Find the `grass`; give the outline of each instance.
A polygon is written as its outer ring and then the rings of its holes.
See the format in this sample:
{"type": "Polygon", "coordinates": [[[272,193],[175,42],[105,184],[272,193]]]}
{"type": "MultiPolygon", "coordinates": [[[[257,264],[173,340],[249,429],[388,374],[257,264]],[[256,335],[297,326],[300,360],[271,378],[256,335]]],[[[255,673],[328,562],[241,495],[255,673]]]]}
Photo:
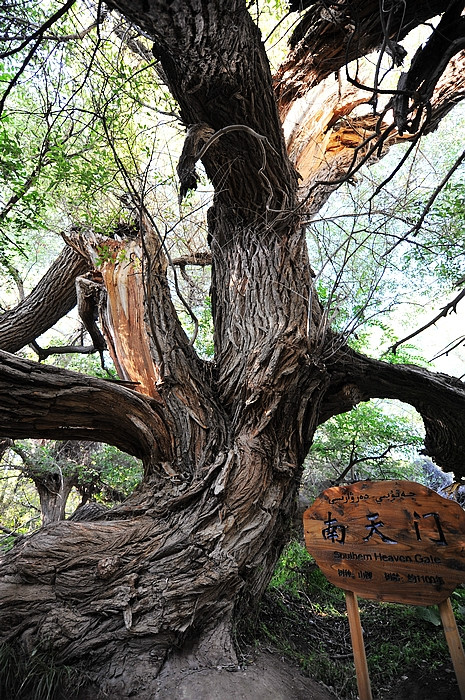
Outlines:
{"type": "MultiPolygon", "coordinates": [[[[262,645],[269,646],[297,662],[306,674],[328,686],[341,700],[352,700],[358,697],[344,593],[327,582],[306,550],[297,542],[292,542],[283,553],[262,604],[259,619],[259,637],[262,645]]],[[[359,604],[370,676],[374,698],[382,699],[402,677],[416,677],[428,687],[431,698],[447,697],[453,700],[456,684],[449,653],[437,609],[378,602],[359,599],[359,604]],[[441,688],[437,691],[430,690],[435,682],[441,688]]],[[[465,587],[461,586],[451,597],[461,639],[465,638],[465,587]]],[[[397,697],[404,697],[400,688],[397,697]]],[[[405,697],[409,697],[409,691],[405,688],[405,697]]]]}
{"type": "Polygon", "coordinates": [[[16,645],[3,643],[0,647],[0,697],[9,700],[63,700],[75,697],[79,689],[85,681],[85,675],[81,669],[68,666],[59,662],[53,652],[46,648],[36,648],[29,654],[16,645]]]}
{"type": "MultiPolygon", "coordinates": [[[[262,603],[258,619],[258,630],[253,631],[255,643],[278,652],[297,662],[304,673],[326,685],[340,700],[356,700],[357,688],[344,593],[327,581],[303,546],[293,541],[283,553],[262,603]]],[[[415,680],[416,686],[426,687],[428,700],[454,700],[458,695],[447,646],[436,607],[425,608],[360,600],[360,612],[374,699],[381,700],[396,686],[395,700],[412,699],[409,689],[396,687],[403,675],[415,680]]],[[[4,644],[0,648],[0,698],[7,700],[61,700],[76,697],[86,678],[82,669],[65,666],[50,649],[43,647],[28,654],[17,646],[4,644]]],[[[451,598],[460,633],[465,639],[465,586],[453,592],[451,598]]],[[[251,641],[251,629],[244,629],[238,633],[238,642],[242,646],[245,640],[251,641]]]]}

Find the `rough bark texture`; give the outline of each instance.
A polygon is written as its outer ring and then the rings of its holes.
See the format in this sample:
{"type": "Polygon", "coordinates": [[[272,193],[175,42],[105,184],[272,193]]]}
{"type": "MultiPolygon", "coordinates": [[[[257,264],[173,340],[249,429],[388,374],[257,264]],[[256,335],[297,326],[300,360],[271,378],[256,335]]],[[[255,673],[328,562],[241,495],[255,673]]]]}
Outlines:
{"type": "Polygon", "coordinates": [[[9,352],[15,352],[34,340],[51,327],[61,318],[76,305],[76,299],[75,278],[88,270],[88,262],[84,257],[67,246],[31,293],[16,307],[6,312],[0,316],[0,348],[9,352]]]}
{"type": "MultiPolygon", "coordinates": [[[[287,155],[267,60],[258,32],[242,0],[199,3],[115,0],[112,4],[149,34],[185,123],[192,126],[181,169],[186,187],[195,184],[195,161],[203,148],[203,163],[217,193],[209,217],[212,264],[212,305],[215,333],[215,361],[211,366],[199,359],[183,331],[170,295],[167,254],[147,211],[140,210],[141,243],[130,244],[131,268],[114,261],[101,269],[108,296],[103,314],[110,347],[126,378],[139,382],[139,393],[112,383],[38,365],[0,353],[0,434],[11,437],[44,437],[106,441],[144,459],[145,482],[125,503],[100,516],[99,522],[65,522],[49,525],[18,544],[0,565],[0,614],[4,640],[17,639],[30,648],[46,640],[68,664],[85,658],[94,682],[86,697],[152,698],[158,679],[193,668],[236,667],[232,630],[234,618],[250,609],[266,587],[287,534],[296,498],[302,464],[318,423],[372,396],[399,398],[415,405],[425,417],[429,448],[445,465],[459,465],[463,447],[463,383],[413,368],[391,367],[354,354],[326,330],[312,282],[304,234],[297,215],[297,176],[287,155]]],[[[340,25],[308,15],[314,57],[323,57],[323,46],[328,47],[328,59],[317,64],[313,81],[340,67],[345,57],[360,54],[380,40],[378,5],[354,2],[347,7],[364,19],[355,25],[364,32],[349,45],[340,43],[340,25]]],[[[404,16],[411,25],[433,14],[436,6],[407,2],[404,16]]],[[[294,80],[303,65],[294,58],[294,80]]],[[[95,241],[86,247],[90,258],[95,241]]]]}
{"type": "Polygon", "coordinates": [[[65,510],[68,497],[75,483],[75,478],[64,477],[58,472],[53,472],[48,474],[46,478],[35,478],[34,482],[39,495],[41,511],[41,521],[43,526],[65,519],[65,510]]]}
{"type": "Polygon", "coordinates": [[[328,417],[344,410],[344,395],[348,405],[372,398],[388,398],[397,399],[414,406],[423,418],[426,432],[425,443],[425,452],[447,471],[452,470],[458,475],[465,475],[464,453],[465,447],[465,426],[463,418],[465,410],[465,385],[461,380],[439,373],[433,373],[422,368],[409,365],[392,365],[362,356],[346,349],[336,354],[330,364],[331,384],[325,398],[320,418],[321,423],[328,417]],[[340,411],[335,407],[338,402],[340,411]]]}
{"type": "Polygon", "coordinates": [[[70,372],[47,365],[43,366],[0,351],[0,398],[2,410],[0,417],[0,430],[3,435],[18,438],[79,439],[104,442],[114,445],[133,455],[158,459],[159,453],[170,459],[171,440],[155,401],[145,400],[139,395],[112,382],[70,372]]]}
{"type": "MultiPolygon", "coordinates": [[[[24,476],[33,481],[39,495],[41,514],[41,524],[45,525],[65,519],[67,500],[73,488],[81,486],[80,490],[83,503],[85,502],[90,484],[87,485],[87,489],[83,488],[79,466],[87,463],[90,467],[90,457],[95,448],[95,443],[71,440],[57,442],[48,445],[47,455],[43,454],[40,450],[31,452],[10,440],[8,445],[21,459],[23,464],[21,470],[24,476]]],[[[46,445],[48,441],[40,441],[46,445]]]]}
{"type": "Polygon", "coordinates": [[[370,52],[383,45],[387,35],[388,40],[392,42],[391,50],[395,52],[395,45],[404,38],[413,28],[442,13],[452,4],[447,0],[435,0],[428,2],[414,2],[410,1],[400,4],[393,3],[380,9],[377,0],[353,0],[342,5],[338,2],[320,3],[312,3],[295,28],[291,40],[292,50],[276,75],[277,95],[282,110],[291,106],[295,100],[331,74],[338,71],[351,61],[370,52]]]}

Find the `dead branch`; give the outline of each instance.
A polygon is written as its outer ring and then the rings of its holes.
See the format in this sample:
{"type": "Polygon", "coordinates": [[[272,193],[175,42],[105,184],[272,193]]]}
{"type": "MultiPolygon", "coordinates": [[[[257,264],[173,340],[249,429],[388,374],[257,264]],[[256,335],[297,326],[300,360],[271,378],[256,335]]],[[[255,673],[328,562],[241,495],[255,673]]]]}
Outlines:
{"type": "Polygon", "coordinates": [[[86,346],[80,345],[51,346],[47,348],[42,348],[35,340],[29,344],[37,354],[40,362],[52,355],[67,354],[92,354],[98,351],[93,345],[86,346]]]}
{"type": "Polygon", "coordinates": [[[80,276],[76,278],[76,284],[77,306],[80,317],[93,342],[94,349],[99,352],[101,360],[102,368],[104,368],[104,361],[103,352],[107,348],[105,340],[98,326],[96,321],[99,315],[99,309],[103,302],[104,296],[104,292],[103,281],[100,276],[96,276],[96,273],[89,273],[85,276],[80,276]]]}
{"type": "Polygon", "coordinates": [[[455,172],[465,160],[465,149],[456,160],[439,184],[432,193],[421,214],[421,215],[415,225],[408,230],[402,237],[397,240],[395,244],[384,253],[384,256],[389,255],[399,244],[407,239],[409,235],[416,236],[424,222],[425,219],[435,201],[444,188],[447,183],[455,172]]]}
{"type": "Polygon", "coordinates": [[[395,354],[398,347],[402,344],[423,332],[423,331],[432,326],[441,318],[446,317],[449,312],[452,311],[456,313],[456,306],[465,296],[465,289],[463,289],[452,301],[442,308],[441,312],[430,321],[423,326],[407,336],[400,340],[390,347],[390,350],[395,354]]]}
{"type": "Polygon", "coordinates": [[[208,266],[212,264],[212,257],[210,251],[200,251],[202,252],[197,252],[187,255],[178,257],[171,260],[171,264],[177,266],[181,267],[190,266],[198,266],[203,267],[208,266]]]}

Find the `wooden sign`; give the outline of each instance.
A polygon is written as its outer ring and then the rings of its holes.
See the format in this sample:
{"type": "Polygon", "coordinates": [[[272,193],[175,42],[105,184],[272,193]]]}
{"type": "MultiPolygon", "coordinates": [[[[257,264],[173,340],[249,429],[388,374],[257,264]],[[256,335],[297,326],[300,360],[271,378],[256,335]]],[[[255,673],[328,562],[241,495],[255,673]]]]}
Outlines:
{"type": "Polygon", "coordinates": [[[304,530],[306,547],[330,582],[338,587],[355,593],[364,598],[421,605],[432,605],[445,601],[459,584],[465,581],[465,512],[458,503],[444,498],[425,486],[412,481],[362,481],[349,485],[333,487],[324,491],[304,514],[304,530]]]}

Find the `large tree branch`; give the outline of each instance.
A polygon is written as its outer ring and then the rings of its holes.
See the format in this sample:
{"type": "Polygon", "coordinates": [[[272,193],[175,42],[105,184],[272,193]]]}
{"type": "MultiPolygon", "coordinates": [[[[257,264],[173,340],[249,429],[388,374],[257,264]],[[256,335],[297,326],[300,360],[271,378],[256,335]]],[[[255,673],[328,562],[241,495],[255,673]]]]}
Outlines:
{"type": "Polygon", "coordinates": [[[402,365],[390,364],[361,355],[349,349],[337,350],[328,364],[331,378],[329,388],[323,401],[319,419],[321,424],[331,416],[349,410],[358,403],[373,398],[396,399],[413,406],[422,416],[426,430],[425,443],[425,452],[432,457],[437,464],[447,471],[453,470],[457,476],[465,475],[465,426],[463,418],[465,414],[465,383],[455,378],[411,365],[402,365]]]}
{"type": "Polygon", "coordinates": [[[338,4],[303,3],[311,6],[299,24],[291,41],[292,50],[275,77],[275,89],[291,161],[301,177],[300,188],[301,211],[311,215],[319,210],[334,189],[356,173],[363,164],[385,154],[390,146],[402,139],[402,132],[407,131],[412,140],[436,129],[440,121],[465,95],[465,52],[461,51],[463,47],[464,19],[459,16],[464,2],[408,3],[402,6],[405,16],[398,13],[400,6],[392,5],[383,9],[355,0],[342,6],[338,4]],[[345,73],[341,69],[347,61],[379,48],[395,57],[399,39],[420,22],[441,12],[445,13],[440,24],[424,48],[418,50],[410,69],[401,76],[397,91],[380,89],[378,71],[371,77],[366,64],[348,67],[345,73]],[[361,103],[367,103],[365,115],[350,116],[361,103]],[[386,110],[389,97],[394,107],[395,118],[386,110]]]}
{"type": "MultiPolygon", "coordinates": [[[[369,163],[385,154],[392,145],[407,138],[400,136],[392,120],[383,119],[382,113],[374,114],[367,104],[365,115],[352,116],[353,110],[367,101],[367,93],[351,84],[341,76],[338,80],[330,76],[296,100],[285,116],[283,125],[290,158],[301,178],[299,190],[302,210],[309,214],[313,214],[320,209],[334,189],[353,175],[365,162],[369,163]]],[[[421,134],[426,134],[434,130],[451,109],[465,97],[465,51],[450,60],[444,73],[435,86],[435,91],[431,98],[428,114],[421,126],[421,134]]],[[[406,137],[414,142],[420,134],[406,137]]]]}
{"type": "MultiPolygon", "coordinates": [[[[220,201],[235,207],[237,214],[248,220],[267,216],[272,220],[283,209],[293,209],[296,178],[288,160],[273,92],[269,66],[259,33],[242,0],[223,0],[213,3],[184,2],[180,12],[178,6],[157,0],[130,2],[126,0],[112,0],[111,4],[155,39],[154,53],[161,62],[170,90],[180,106],[181,116],[186,126],[208,130],[209,135],[221,135],[204,154],[202,160],[220,201]],[[238,130],[222,131],[232,125],[238,125],[238,130]]],[[[191,139],[192,150],[184,153],[184,160],[195,161],[202,146],[191,139]]],[[[189,186],[195,186],[195,179],[190,178],[189,186]]]]}
{"type": "Polygon", "coordinates": [[[383,45],[386,49],[395,54],[398,41],[402,40],[410,31],[427,20],[446,11],[451,3],[446,0],[438,0],[424,1],[410,0],[400,3],[392,3],[381,10],[378,0],[352,0],[342,5],[337,2],[322,3],[316,2],[308,9],[296,27],[290,41],[291,51],[275,77],[276,90],[281,113],[285,114],[296,98],[301,97],[324,79],[355,59],[365,55],[383,45]]]}
{"type": "Polygon", "coordinates": [[[49,366],[44,366],[0,351],[0,435],[12,438],[25,438],[74,439],[103,442],[114,445],[129,453],[158,465],[171,460],[172,450],[171,441],[160,404],[114,383],[49,366]]]}
{"type": "Polygon", "coordinates": [[[465,6],[463,0],[453,0],[449,4],[446,11],[425,46],[421,46],[417,51],[407,72],[402,74],[399,80],[397,88],[400,93],[393,99],[394,117],[399,134],[405,131],[415,133],[418,129],[422,111],[431,99],[437,84],[452,57],[465,48],[465,17],[460,16],[465,6]]]}
{"type": "Polygon", "coordinates": [[[76,293],[75,280],[77,276],[85,273],[89,267],[85,258],[67,245],[37,285],[27,297],[14,308],[6,312],[0,316],[0,348],[9,352],[15,352],[33,341],[52,326],[76,305],[76,293]]]}
{"type": "Polygon", "coordinates": [[[198,479],[227,434],[224,412],[217,402],[213,392],[210,371],[197,355],[182,327],[173,304],[167,273],[169,263],[173,264],[165,247],[163,238],[149,212],[140,204],[138,224],[141,228],[141,236],[122,243],[90,232],[76,232],[68,236],[69,243],[93,260],[99,255],[104,259],[100,269],[106,292],[106,302],[101,311],[102,324],[110,352],[121,377],[138,382],[138,390],[164,404],[170,433],[177,438],[172,468],[174,473],[177,462],[182,473],[198,479]]]}

